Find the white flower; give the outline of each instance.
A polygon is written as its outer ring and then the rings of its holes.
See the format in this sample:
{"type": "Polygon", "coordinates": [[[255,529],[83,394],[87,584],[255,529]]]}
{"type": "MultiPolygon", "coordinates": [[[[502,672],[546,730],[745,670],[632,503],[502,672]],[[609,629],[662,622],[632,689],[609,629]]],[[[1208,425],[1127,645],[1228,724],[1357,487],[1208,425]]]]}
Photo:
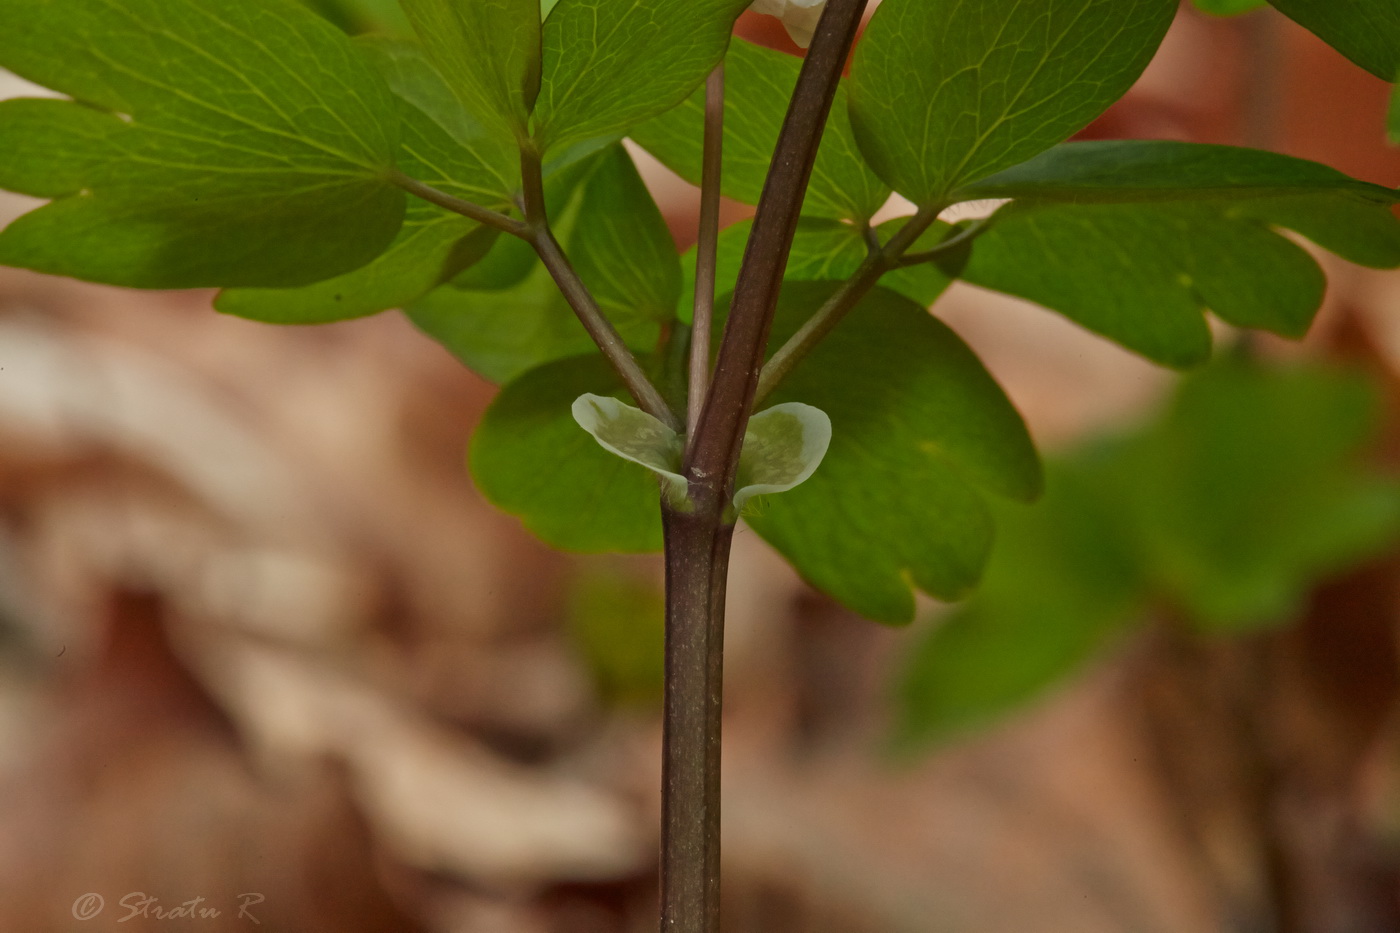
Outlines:
{"type": "Polygon", "coordinates": [[[807,48],[812,38],[826,0],[754,0],[750,9],[757,13],[780,17],[789,35],[799,47],[807,48]]]}

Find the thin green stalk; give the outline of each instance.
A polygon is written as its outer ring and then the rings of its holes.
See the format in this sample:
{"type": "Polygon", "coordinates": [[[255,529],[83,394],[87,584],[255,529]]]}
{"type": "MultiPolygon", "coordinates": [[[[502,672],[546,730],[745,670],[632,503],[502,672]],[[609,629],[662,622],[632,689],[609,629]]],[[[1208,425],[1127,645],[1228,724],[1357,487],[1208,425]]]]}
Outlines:
{"type": "Polygon", "coordinates": [[[549,226],[544,195],[541,164],[538,154],[528,149],[522,149],[522,172],[525,216],[525,238],[533,247],[563,295],[596,345],[642,409],[678,432],[682,426],[663,396],[650,380],[622,338],[603,313],[569,261],[549,226]]]}
{"type": "Polygon", "coordinates": [[[724,88],[724,64],[722,60],[710,74],[706,84],[706,94],[700,213],[696,260],[696,280],[691,345],[687,410],[687,442],[695,431],[709,386],[711,336],[716,289],[717,248],[723,148],[724,88]]]}
{"type": "Polygon", "coordinates": [[[884,274],[897,266],[904,253],[933,223],[943,208],[940,204],[919,211],[881,249],[870,252],[857,270],[770,359],[761,372],[755,392],[754,405],[759,404],[844,317],[862,299],[884,274]]]}
{"type": "Polygon", "coordinates": [[[506,215],[456,197],[410,177],[395,169],[390,176],[390,180],[405,191],[444,209],[518,237],[527,237],[527,225],[506,215]]]}

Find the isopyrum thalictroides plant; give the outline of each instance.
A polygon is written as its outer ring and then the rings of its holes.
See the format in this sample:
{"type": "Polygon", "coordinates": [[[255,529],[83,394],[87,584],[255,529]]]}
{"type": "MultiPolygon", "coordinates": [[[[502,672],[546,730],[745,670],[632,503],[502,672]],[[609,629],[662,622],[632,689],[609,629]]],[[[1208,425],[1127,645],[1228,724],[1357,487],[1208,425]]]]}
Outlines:
{"type": "MultiPolygon", "coordinates": [[[[975,587],[992,546],[992,501],[1036,499],[1042,467],[1020,417],[971,350],[926,310],[955,278],[1030,299],[1165,366],[1192,367],[1211,353],[1205,309],[1228,323],[1298,337],[1306,331],[1325,289],[1319,266],[1283,230],[1365,266],[1400,266],[1395,191],[1273,152],[1162,141],[1064,142],[1123,94],[1147,65],[1176,13],[1177,0],[884,0],[842,78],[866,0],[768,4],[810,48],[802,61],[730,37],[749,0],[408,0],[335,6],[343,23],[400,22],[418,38],[352,37],[297,0],[5,0],[0,5],[0,66],[66,97],[0,103],[0,187],[50,200],[0,232],[0,264],[138,288],[219,287],[218,310],[274,323],[324,323],[397,308],[502,390],[473,440],[470,469],[483,492],[551,544],[576,550],[665,551],[668,577],[661,928],[686,933],[718,930],[720,683],[726,566],[734,523],[754,495],[768,496],[749,521],[813,585],[870,619],[897,624],[913,617],[913,589],[956,600],[975,587]],[[679,257],[625,147],[626,136],[702,188],[701,231],[695,254],[679,257]],[[961,201],[1005,200],[990,217],[949,225],[938,218],[961,201]],[[718,230],[719,195],[756,205],[753,221],[718,230]],[[871,220],[893,190],[916,205],[912,216],[877,225],[871,220]]],[[[1274,5],[1383,78],[1400,74],[1400,9],[1390,0],[1272,0],[1274,5]]]]}

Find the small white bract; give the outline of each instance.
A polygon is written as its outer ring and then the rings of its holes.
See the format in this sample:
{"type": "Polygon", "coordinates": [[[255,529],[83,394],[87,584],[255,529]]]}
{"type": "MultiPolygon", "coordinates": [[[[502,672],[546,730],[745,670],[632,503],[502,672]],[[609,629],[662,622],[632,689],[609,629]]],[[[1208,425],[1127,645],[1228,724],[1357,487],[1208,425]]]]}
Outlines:
{"type": "Polygon", "coordinates": [[[754,0],[750,9],[756,13],[780,17],[789,35],[798,46],[807,48],[812,38],[826,0],[754,0]]]}

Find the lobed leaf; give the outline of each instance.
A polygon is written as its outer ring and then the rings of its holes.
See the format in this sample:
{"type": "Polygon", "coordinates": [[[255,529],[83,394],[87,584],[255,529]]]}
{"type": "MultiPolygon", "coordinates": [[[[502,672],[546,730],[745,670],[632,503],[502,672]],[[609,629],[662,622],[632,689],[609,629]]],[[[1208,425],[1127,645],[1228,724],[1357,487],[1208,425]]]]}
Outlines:
{"type": "Polygon", "coordinates": [[[923,206],[940,203],[961,186],[1021,162],[1074,134],[1125,93],[1145,68],[1165,34],[1177,8],[1176,0],[1055,0],[886,0],[876,11],[855,54],[848,106],[857,141],[878,176],[906,197],[923,206]]]}
{"type": "Polygon", "coordinates": [[[389,89],[335,27],[293,0],[258,0],[215,4],[190,0],[11,0],[0,6],[0,67],[77,99],[40,108],[9,108],[5,115],[26,125],[0,130],[16,146],[7,156],[25,169],[8,173],[8,184],[57,200],[12,222],[0,235],[0,262],[78,278],[145,288],[300,285],[343,273],[368,262],[387,247],[402,223],[406,197],[388,181],[398,146],[397,116],[389,89]],[[34,131],[37,118],[53,121],[52,128],[34,131]]]}
{"type": "Polygon", "coordinates": [[[735,19],[749,4],[744,0],[558,0],[543,26],[543,80],[534,114],[534,135],[540,151],[561,149],[577,141],[617,135],[681,102],[701,83],[725,53],[735,19]]]}
{"type": "MultiPolygon", "coordinates": [[[[750,204],[757,204],[802,62],[798,58],[735,38],[725,58],[725,98],[723,172],[721,190],[726,196],[750,204]]],[[[803,214],[866,221],[886,202],[890,190],[867,167],[855,141],[847,111],[845,85],[842,81],[823,136],[803,205],[803,214]]],[[[630,130],[631,137],[687,181],[699,185],[702,171],[705,90],[703,86],[678,106],[630,130]]]]}

